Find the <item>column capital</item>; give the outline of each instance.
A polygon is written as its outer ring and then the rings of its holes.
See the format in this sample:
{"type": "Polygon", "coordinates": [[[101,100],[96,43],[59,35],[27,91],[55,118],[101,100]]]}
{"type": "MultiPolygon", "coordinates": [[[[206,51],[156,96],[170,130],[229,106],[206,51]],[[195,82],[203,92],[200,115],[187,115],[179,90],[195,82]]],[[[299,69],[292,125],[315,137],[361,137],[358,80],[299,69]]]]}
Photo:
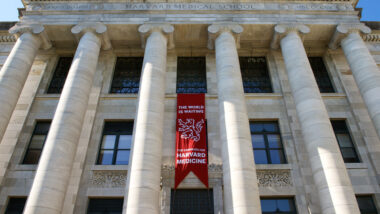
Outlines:
{"type": "Polygon", "coordinates": [[[210,49],[214,49],[214,43],[216,39],[220,34],[224,32],[228,32],[232,34],[234,36],[236,43],[236,47],[239,48],[240,46],[240,35],[243,31],[244,30],[243,27],[238,24],[234,23],[214,23],[208,27],[208,48],[210,49]]]}
{"type": "Polygon", "coordinates": [[[142,44],[142,48],[145,48],[146,43],[147,39],[151,33],[155,32],[159,32],[163,34],[167,39],[168,40],[167,45],[168,43],[168,49],[170,49],[174,48],[174,36],[173,31],[174,33],[174,28],[172,25],[163,23],[145,23],[147,24],[140,25],[138,29],[138,31],[140,34],[142,44]]]}
{"type": "Polygon", "coordinates": [[[36,23],[24,23],[20,22],[22,23],[17,23],[16,25],[11,28],[10,28],[9,32],[10,34],[14,34],[17,40],[22,34],[27,33],[29,33],[35,35],[40,39],[42,43],[41,44],[42,49],[46,50],[51,48],[53,46],[52,45],[46,33],[45,28],[42,24],[36,23]]]}
{"type": "Polygon", "coordinates": [[[310,32],[310,28],[307,26],[302,24],[294,23],[288,23],[284,24],[279,24],[274,27],[274,31],[273,38],[271,42],[270,47],[273,49],[278,49],[280,46],[280,42],[284,36],[285,37],[288,33],[292,32],[296,32],[301,38],[302,40],[304,35],[310,32]]]}
{"type": "Polygon", "coordinates": [[[362,35],[371,33],[371,29],[364,24],[360,23],[356,23],[352,24],[351,23],[349,24],[340,24],[337,26],[333,36],[329,44],[329,48],[333,49],[337,49],[338,48],[341,41],[348,35],[352,33],[357,33],[361,35],[362,37],[362,35]]]}
{"type": "Polygon", "coordinates": [[[112,46],[109,37],[107,33],[107,26],[100,22],[83,22],[78,24],[71,29],[71,31],[76,37],[78,41],[79,41],[82,36],[87,32],[91,32],[98,36],[100,39],[102,43],[102,49],[104,50],[108,50],[112,48],[112,46]]]}

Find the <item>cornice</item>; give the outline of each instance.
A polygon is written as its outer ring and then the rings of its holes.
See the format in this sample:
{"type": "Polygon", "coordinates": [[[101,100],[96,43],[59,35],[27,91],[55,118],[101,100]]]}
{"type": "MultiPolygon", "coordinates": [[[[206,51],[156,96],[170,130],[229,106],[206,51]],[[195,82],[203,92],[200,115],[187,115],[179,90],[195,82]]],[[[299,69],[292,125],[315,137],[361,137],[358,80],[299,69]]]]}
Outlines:
{"type": "MultiPolygon", "coordinates": [[[[229,0],[220,0],[216,1],[208,0],[192,0],[188,1],[182,0],[173,0],[169,1],[163,0],[151,0],[139,2],[132,0],[122,1],[124,0],[87,0],[87,2],[116,3],[114,2],[131,3],[135,2],[138,3],[191,3],[228,3],[235,2],[237,1],[229,0]]],[[[291,2],[295,3],[300,2],[323,3],[349,3],[355,7],[358,1],[359,0],[254,0],[245,3],[262,3],[267,2],[265,3],[280,2],[278,3],[287,2],[291,2]]],[[[39,3],[60,2],[86,2],[86,0],[22,0],[24,6],[29,4],[32,3],[39,3]]]]}
{"type": "MultiPolygon", "coordinates": [[[[235,2],[237,1],[231,0],[219,0],[216,2],[212,0],[169,0],[171,1],[163,0],[145,0],[141,2],[136,2],[137,1],[131,0],[124,1],[122,0],[68,0],[22,0],[22,2],[25,6],[31,3],[35,3],[64,2],[89,2],[100,3],[98,2],[105,3],[134,3],[132,2],[138,3],[142,3],[142,2],[147,3],[230,3],[235,2]]],[[[282,3],[290,3],[288,2],[297,3],[297,2],[302,3],[306,2],[313,3],[349,3],[355,8],[359,0],[253,0],[247,3],[271,3],[275,2],[282,3]]]]}
{"type": "MultiPolygon", "coordinates": [[[[356,0],[265,0],[265,2],[290,2],[288,1],[297,2],[353,2],[356,0]]],[[[27,4],[31,2],[37,2],[41,3],[46,2],[87,2],[84,0],[23,0],[24,3],[27,4]]],[[[96,2],[105,2],[103,3],[112,2],[127,2],[129,1],[113,0],[89,0],[87,1],[96,2]]],[[[192,1],[188,1],[188,3],[196,2],[197,3],[205,2],[209,3],[211,2],[215,3],[215,1],[206,0],[202,1],[198,0],[194,0],[192,1]]],[[[175,3],[184,3],[184,1],[182,0],[173,0],[169,2],[175,3]]],[[[234,2],[231,0],[221,0],[217,2],[234,2]]],[[[253,0],[250,2],[263,2],[263,0],[253,0]]],[[[167,2],[169,1],[162,0],[161,2],[167,2]]],[[[159,2],[161,1],[151,1],[154,2],[159,2]]],[[[129,2],[133,2],[134,1],[130,0],[129,2]]],[[[148,2],[145,3],[149,3],[149,0],[148,2]]]]}

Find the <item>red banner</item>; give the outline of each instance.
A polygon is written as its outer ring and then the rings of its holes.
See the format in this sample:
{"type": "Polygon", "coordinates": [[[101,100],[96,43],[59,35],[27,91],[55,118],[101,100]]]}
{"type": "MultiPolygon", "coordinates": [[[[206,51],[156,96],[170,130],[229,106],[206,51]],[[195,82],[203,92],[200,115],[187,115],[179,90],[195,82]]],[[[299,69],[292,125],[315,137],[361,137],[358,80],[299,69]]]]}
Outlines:
{"type": "Polygon", "coordinates": [[[175,190],[181,182],[189,173],[191,170],[208,188],[208,166],[206,134],[205,113],[205,94],[178,94],[177,99],[177,112],[176,135],[176,145],[175,168],[175,190]]]}

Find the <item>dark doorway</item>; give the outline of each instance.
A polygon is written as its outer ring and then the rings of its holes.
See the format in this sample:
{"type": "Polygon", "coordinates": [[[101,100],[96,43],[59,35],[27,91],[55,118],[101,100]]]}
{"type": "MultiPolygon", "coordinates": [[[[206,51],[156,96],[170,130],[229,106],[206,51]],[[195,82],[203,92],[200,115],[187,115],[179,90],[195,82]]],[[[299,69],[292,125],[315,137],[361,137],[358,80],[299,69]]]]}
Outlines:
{"type": "Polygon", "coordinates": [[[206,190],[208,189],[177,189],[176,191],[172,190],[171,195],[171,214],[214,214],[213,189],[206,190]]]}

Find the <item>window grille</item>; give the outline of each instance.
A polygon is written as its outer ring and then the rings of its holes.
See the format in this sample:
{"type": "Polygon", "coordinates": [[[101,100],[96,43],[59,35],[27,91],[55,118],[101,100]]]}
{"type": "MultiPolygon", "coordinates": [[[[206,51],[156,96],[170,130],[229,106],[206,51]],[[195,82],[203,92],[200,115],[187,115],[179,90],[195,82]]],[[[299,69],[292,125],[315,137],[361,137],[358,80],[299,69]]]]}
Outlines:
{"type": "Polygon", "coordinates": [[[133,122],[106,122],[104,127],[102,141],[100,147],[97,164],[102,165],[128,165],[131,147],[132,140],[133,126],[133,122]]]}
{"type": "Polygon", "coordinates": [[[123,204],[123,198],[105,198],[107,199],[101,198],[91,198],[89,201],[88,209],[87,214],[122,214],[123,204]]]}
{"type": "Polygon", "coordinates": [[[59,94],[62,92],[66,79],[68,75],[69,70],[73,60],[73,57],[60,57],[55,70],[48,89],[47,92],[49,94],[59,94]]]}
{"type": "Polygon", "coordinates": [[[309,61],[312,69],[318,86],[321,93],[334,93],[335,91],[334,89],[327,70],[322,58],[323,57],[309,57],[309,61]]]}
{"type": "Polygon", "coordinates": [[[206,62],[205,57],[178,57],[177,62],[177,88],[176,93],[207,93],[206,69],[206,62]]]}
{"type": "Polygon", "coordinates": [[[24,157],[23,164],[38,164],[44,145],[50,128],[51,122],[37,122],[31,138],[30,141],[28,148],[24,157]]]}
{"type": "Polygon", "coordinates": [[[261,201],[262,214],[297,214],[296,208],[295,206],[294,199],[292,198],[262,198],[261,201]]]}
{"type": "Polygon", "coordinates": [[[179,189],[171,191],[171,214],[214,214],[213,189],[206,190],[208,189],[179,189]]]}
{"type": "Polygon", "coordinates": [[[345,121],[343,120],[333,120],[331,121],[334,131],[335,135],[337,139],[342,156],[345,163],[355,163],[360,162],[354,145],[350,134],[345,121]]]}
{"type": "Polygon", "coordinates": [[[271,82],[267,65],[266,57],[239,57],[241,73],[243,82],[244,92],[247,93],[273,93],[271,82]]]}
{"type": "Polygon", "coordinates": [[[9,199],[8,204],[6,209],[5,214],[22,214],[26,203],[26,197],[14,198],[13,197],[9,199]]]}
{"type": "Polygon", "coordinates": [[[254,158],[256,164],[282,164],[286,163],[286,159],[284,153],[284,149],[282,143],[280,131],[277,122],[250,122],[252,144],[254,151],[254,158]]]}
{"type": "Polygon", "coordinates": [[[141,72],[142,68],[143,61],[143,57],[118,57],[117,60],[111,86],[110,93],[138,93],[139,89],[141,72]]]}
{"type": "Polygon", "coordinates": [[[361,214],[378,214],[375,204],[373,200],[372,196],[368,195],[370,196],[356,196],[356,197],[361,214]]]}

